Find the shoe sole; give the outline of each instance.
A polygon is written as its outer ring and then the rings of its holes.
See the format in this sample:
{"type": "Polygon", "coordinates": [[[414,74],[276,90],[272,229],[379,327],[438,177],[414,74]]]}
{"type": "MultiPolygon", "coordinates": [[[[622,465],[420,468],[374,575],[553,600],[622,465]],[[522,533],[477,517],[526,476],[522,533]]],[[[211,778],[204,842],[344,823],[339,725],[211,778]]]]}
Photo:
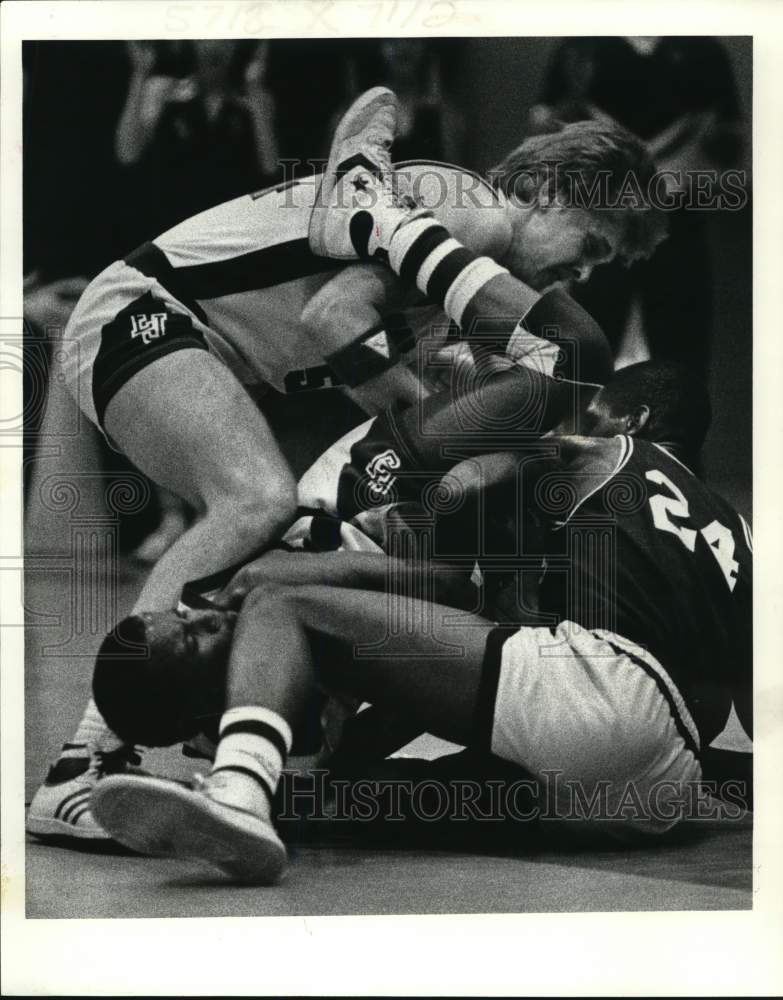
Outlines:
{"type": "Polygon", "coordinates": [[[93,793],[92,808],[96,819],[117,841],[138,852],[150,855],[208,862],[216,866],[235,881],[247,884],[270,885],[278,881],[286,865],[285,847],[268,824],[254,817],[215,803],[205,795],[162,779],[119,776],[104,778],[93,793]]]}
{"type": "Polygon", "coordinates": [[[77,840],[109,841],[113,838],[103,830],[75,826],[69,822],[49,817],[45,818],[37,818],[28,816],[25,826],[25,830],[29,835],[44,837],[48,836],[65,837],[77,840]]]}
{"type": "Polygon", "coordinates": [[[323,240],[331,193],[338,178],[336,173],[344,143],[364,130],[380,108],[384,105],[388,105],[395,109],[395,116],[398,103],[396,96],[390,89],[383,87],[375,87],[362,94],[347,111],[338,125],[333,138],[330,155],[317,191],[308,231],[309,244],[313,253],[320,256],[329,256],[323,240]]]}

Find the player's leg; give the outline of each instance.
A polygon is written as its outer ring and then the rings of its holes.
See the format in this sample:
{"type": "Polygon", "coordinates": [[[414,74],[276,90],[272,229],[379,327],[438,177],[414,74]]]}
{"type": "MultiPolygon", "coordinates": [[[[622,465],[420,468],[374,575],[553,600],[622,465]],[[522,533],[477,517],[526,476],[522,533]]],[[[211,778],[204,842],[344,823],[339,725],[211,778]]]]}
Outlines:
{"type": "Polygon", "coordinates": [[[464,744],[473,741],[482,691],[482,669],[492,625],[483,619],[461,613],[455,623],[453,610],[406,597],[396,603],[391,595],[314,586],[285,589],[261,586],[248,597],[238,622],[230,661],[226,709],[220,722],[220,740],[212,772],[194,793],[156,779],[108,778],[95,793],[95,811],[117,839],[139,850],[208,860],[239,881],[268,883],[280,876],[286,856],[272,826],[271,803],[296,728],[304,724],[315,684],[321,684],[409,717],[424,730],[464,744]]]}
{"type": "MultiPolygon", "coordinates": [[[[152,610],[175,606],[184,582],[224,571],[274,540],[291,520],[295,510],[295,483],[262,414],[228,369],[203,349],[180,349],[161,356],[138,371],[114,393],[105,409],[104,428],[112,440],[142,471],[195,506],[200,516],[153,568],[134,609],[152,610]]],[[[29,832],[99,839],[104,836],[89,814],[89,794],[96,781],[114,766],[121,767],[126,754],[121,741],[111,733],[91,698],[79,725],[31,803],[28,819],[29,832]]]]}
{"type": "Polygon", "coordinates": [[[227,706],[262,704],[283,716],[293,730],[303,723],[308,694],[315,683],[406,715],[436,735],[458,742],[470,741],[486,640],[493,624],[475,615],[401,594],[373,592],[316,585],[282,587],[272,584],[256,588],[248,597],[237,624],[229,668],[227,706]]]}
{"type": "MultiPolygon", "coordinates": [[[[441,305],[467,336],[472,331],[478,332],[478,343],[499,340],[504,347],[513,336],[515,358],[551,373],[558,356],[558,348],[530,332],[525,320],[542,296],[489,257],[479,256],[454,239],[448,229],[426,211],[405,205],[395,194],[388,148],[397,124],[390,93],[370,91],[351,108],[335,134],[320,193],[310,222],[310,246],[318,255],[386,261],[395,273],[441,305]],[[488,316],[492,318],[491,331],[486,328],[488,316]]],[[[611,371],[604,337],[591,317],[577,305],[558,297],[555,311],[565,334],[590,343],[590,352],[595,358],[590,377],[608,377],[611,371]]]]}
{"type": "Polygon", "coordinates": [[[135,609],[154,610],[175,606],[184,582],[202,578],[231,567],[276,539],[292,519],[296,508],[294,480],[263,415],[231,372],[208,352],[194,350],[166,355],[136,374],[108,403],[104,420],[105,430],[118,447],[149,477],[186,500],[199,512],[196,521],[154,566],[136,602],[135,609]]]}

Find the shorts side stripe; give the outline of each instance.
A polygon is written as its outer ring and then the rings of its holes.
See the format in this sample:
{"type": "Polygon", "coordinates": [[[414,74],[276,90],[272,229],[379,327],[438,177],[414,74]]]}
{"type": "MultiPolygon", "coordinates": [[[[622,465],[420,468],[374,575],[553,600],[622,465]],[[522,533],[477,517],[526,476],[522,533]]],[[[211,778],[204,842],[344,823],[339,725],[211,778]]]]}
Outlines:
{"type": "Polygon", "coordinates": [[[491,629],[487,636],[474,720],[474,736],[473,747],[487,753],[491,752],[495,705],[502,662],[502,649],[505,642],[520,630],[519,625],[498,625],[491,629]]]}
{"type": "Polygon", "coordinates": [[[600,633],[593,633],[597,637],[605,640],[615,653],[626,656],[637,666],[641,668],[655,683],[667,703],[676,727],[687,748],[691,750],[696,758],[700,760],[701,752],[700,747],[675,700],[672,692],[663,677],[652,665],[621,646],[617,645],[600,633]]]}

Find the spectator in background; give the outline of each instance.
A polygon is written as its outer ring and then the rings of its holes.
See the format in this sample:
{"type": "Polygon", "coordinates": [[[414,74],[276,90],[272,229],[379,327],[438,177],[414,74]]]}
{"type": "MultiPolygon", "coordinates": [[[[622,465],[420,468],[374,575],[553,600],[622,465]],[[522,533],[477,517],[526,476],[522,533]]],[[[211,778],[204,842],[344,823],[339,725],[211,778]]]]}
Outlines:
{"type": "MultiPolygon", "coordinates": [[[[556,130],[561,123],[586,119],[615,120],[644,139],[660,170],[683,171],[735,167],[743,144],[737,92],[728,56],[718,40],[707,37],[608,37],[568,39],[559,46],[552,60],[541,102],[530,111],[530,128],[536,132],[556,130]]],[[[670,235],[650,260],[637,263],[629,271],[614,265],[598,270],[587,285],[573,289],[574,296],[600,322],[615,352],[629,360],[678,360],[702,376],[706,374],[713,314],[713,291],[705,213],[683,207],[669,212],[670,235]]],[[[669,178],[670,194],[677,189],[669,178]]]]}
{"type": "Polygon", "coordinates": [[[392,38],[380,40],[372,63],[376,69],[373,74],[363,73],[360,65],[361,55],[350,57],[345,62],[346,88],[349,103],[367,86],[383,85],[393,89],[399,100],[399,116],[397,136],[392,151],[394,161],[431,159],[453,163],[462,161],[465,142],[465,122],[463,116],[444,94],[442,67],[437,54],[428,40],[417,38],[392,38]]]}
{"type": "Polygon", "coordinates": [[[269,42],[254,43],[249,53],[244,43],[222,39],[174,43],[130,42],[126,45],[132,68],[126,102],[116,127],[115,149],[118,162],[135,173],[138,226],[136,240],[141,241],[205,209],[275,181],[278,175],[278,146],[275,128],[276,103],[266,84],[269,42]]]}
{"type": "MultiPolygon", "coordinates": [[[[269,42],[255,42],[250,50],[239,41],[201,40],[190,42],[157,43],[134,41],[126,43],[132,69],[126,101],[115,132],[115,150],[118,163],[133,171],[128,181],[135,190],[129,221],[128,243],[130,247],[205,209],[271,183],[277,178],[279,153],[275,129],[275,100],[266,85],[269,42]]],[[[157,486],[155,490],[160,514],[159,524],[137,547],[133,556],[141,563],[153,565],[188,526],[190,515],[179,498],[157,486]]]]}
{"type": "Polygon", "coordinates": [[[23,394],[23,421],[24,443],[23,483],[26,494],[31,482],[32,466],[37,448],[37,437],[40,432],[48,394],[51,340],[64,329],[79,298],[89,282],[85,277],[62,278],[48,283],[42,281],[40,272],[33,271],[24,277],[23,294],[24,333],[23,394]]]}

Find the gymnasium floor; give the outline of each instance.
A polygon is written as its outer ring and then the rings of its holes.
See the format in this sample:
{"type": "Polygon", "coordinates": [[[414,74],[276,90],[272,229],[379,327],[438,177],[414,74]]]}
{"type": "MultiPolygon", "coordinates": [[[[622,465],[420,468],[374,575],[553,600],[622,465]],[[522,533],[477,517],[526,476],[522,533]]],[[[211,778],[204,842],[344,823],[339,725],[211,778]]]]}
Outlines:
{"type": "MultiPolygon", "coordinates": [[[[482,850],[450,849],[447,843],[440,850],[363,846],[360,842],[312,843],[292,847],[292,865],[284,885],[270,890],[231,887],[198,865],[95,849],[72,850],[27,839],[27,917],[124,917],[407,914],[742,909],[751,907],[751,824],[746,820],[722,824],[712,821],[684,827],[674,843],[635,851],[548,844],[545,839],[511,848],[491,837],[482,850]]],[[[66,640],[71,630],[68,590],[62,573],[27,570],[25,603],[29,613],[63,617],[61,623],[30,625],[27,630],[26,699],[26,790],[28,802],[62,740],[68,737],[83,708],[91,671],[90,653],[100,641],[94,636],[75,637],[64,656],[43,651],[66,640]]],[[[194,768],[175,750],[145,754],[144,766],[186,778],[194,768]]],[[[119,612],[127,612],[141,579],[128,571],[118,581],[119,612]]]]}

